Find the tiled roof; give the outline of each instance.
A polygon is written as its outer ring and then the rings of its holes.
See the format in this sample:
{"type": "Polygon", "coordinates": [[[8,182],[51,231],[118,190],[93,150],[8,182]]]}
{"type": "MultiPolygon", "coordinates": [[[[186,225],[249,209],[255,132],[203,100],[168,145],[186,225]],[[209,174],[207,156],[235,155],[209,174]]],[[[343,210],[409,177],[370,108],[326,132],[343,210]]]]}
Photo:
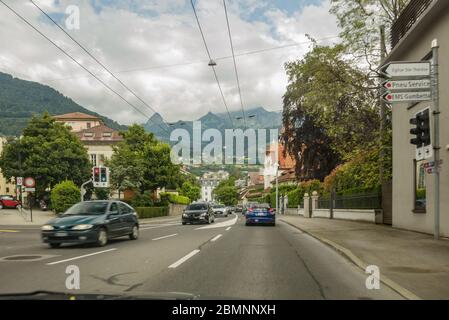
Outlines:
{"type": "Polygon", "coordinates": [[[123,137],[119,133],[119,132],[108,127],[104,125],[99,125],[89,129],[85,129],[81,131],[75,133],[80,139],[83,142],[118,142],[123,141],[123,137]]]}
{"type": "Polygon", "coordinates": [[[96,120],[101,121],[101,119],[99,117],[83,113],[79,112],[73,112],[75,113],[70,113],[59,115],[54,116],[55,119],[58,120],[96,120]]]}

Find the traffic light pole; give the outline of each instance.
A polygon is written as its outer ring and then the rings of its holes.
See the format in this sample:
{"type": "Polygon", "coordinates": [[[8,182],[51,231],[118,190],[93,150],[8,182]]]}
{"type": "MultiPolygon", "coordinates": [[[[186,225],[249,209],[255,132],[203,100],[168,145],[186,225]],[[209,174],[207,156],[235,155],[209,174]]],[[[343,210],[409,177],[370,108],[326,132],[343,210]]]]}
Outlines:
{"type": "Polygon", "coordinates": [[[432,94],[433,104],[434,126],[434,156],[435,164],[434,209],[434,228],[435,226],[434,235],[435,240],[438,240],[440,237],[440,166],[440,149],[439,126],[440,115],[439,100],[439,59],[438,54],[439,48],[438,41],[435,39],[432,43],[432,94]]]}
{"type": "Polygon", "coordinates": [[[84,200],[84,196],[86,192],[85,187],[87,185],[92,182],[92,179],[90,179],[90,180],[82,184],[80,190],[81,198],[81,202],[85,201],[84,200]]]}

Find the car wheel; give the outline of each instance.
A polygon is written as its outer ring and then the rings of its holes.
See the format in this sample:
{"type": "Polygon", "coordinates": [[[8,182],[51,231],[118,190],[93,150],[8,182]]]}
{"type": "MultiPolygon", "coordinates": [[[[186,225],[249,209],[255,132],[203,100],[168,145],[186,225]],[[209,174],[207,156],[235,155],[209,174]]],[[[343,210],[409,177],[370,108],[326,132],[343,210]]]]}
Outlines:
{"type": "Polygon", "coordinates": [[[107,244],[108,240],[108,235],[106,229],[102,228],[101,228],[98,233],[97,245],[101,247],[105,246],[107,244]]]}
{"type": "Polygon", "coordinates": [[[186,222],[182,222],[182,225],[186,225],[186,222]]]}
{"type": "Polygon", "coordinates": [[[139,227],[136,225],[134,225],[132,229],[132,233],[129,236],[130,240],[137,240],[139,236],[139,227]]]}
{"type": "Polygon", "coordinates": [[[61,243],[49,243],[49,246],[52,248],[59,248],[61,245],[61,243]]]}
{"type": "Polygon", "coordinates": [[[0,203],[0,210],[3,209],[3,205],[4,204],[0,203]]]}

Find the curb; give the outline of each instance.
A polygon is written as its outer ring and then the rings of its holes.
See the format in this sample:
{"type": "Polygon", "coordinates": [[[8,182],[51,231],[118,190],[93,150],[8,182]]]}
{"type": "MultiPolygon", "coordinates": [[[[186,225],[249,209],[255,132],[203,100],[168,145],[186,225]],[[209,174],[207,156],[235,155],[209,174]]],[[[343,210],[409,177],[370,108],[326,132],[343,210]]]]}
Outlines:
{"type": "MultiPolygon", "coordinates": [[[[364,272],[369,264],[365,262],[358,257],[350,250],[332,241],[315,234],[309,231],[303,229],[289,222],[282,219],[283,222],[301,231],[323,243],[327,245],[336,251],[349,260],[358,267],[364,272]]],[[[387,277],[382,275],[380,278],[381,283],[382,283],[390,288],[406,299],[409,300],[423,300],[413,293],[387,277]]]]}

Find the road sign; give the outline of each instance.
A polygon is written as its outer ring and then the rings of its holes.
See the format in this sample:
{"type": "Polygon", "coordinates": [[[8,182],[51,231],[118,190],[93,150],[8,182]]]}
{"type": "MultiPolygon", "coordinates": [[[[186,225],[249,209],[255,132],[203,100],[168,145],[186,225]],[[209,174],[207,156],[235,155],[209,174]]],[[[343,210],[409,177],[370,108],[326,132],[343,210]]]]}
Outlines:
{"type": "Polygon", "coordinates": [[[415,92],[387,92],[381,97],[388,103],[400,103],[413,102],[428,101],[432,100],[432,95],[430,91],[419,91],[415,92]]]}
{"type": "Polygon", "coordinates": [[[23,177],[17,177],[16,180],[16,186],[18,186],[18,187],[23,185],[23,177]]]}
{"type": "Polygon", "coordinates": [[[386,89],[392,91],[398,91],[419,90],[427,90],[431,88],[431,82],[428,78],[423,80],[390,80],[386,81],[381,85],[386,89]]]}
{"type": "Polygon", "coordinates": [[[28,188],[34,188],[35,186],[35,179],[31,177],[28,177],[24,179],[24,186],[28,188]]]}
{"type": "Polygon", "coordinates": [[[35,192],[35,188],[27,188],[29,187],[25,188],[25,192],[35,192]]]}
{"type": "Polygon", "coordinates": [[[380,69],[380,73],[384,75],[385,77],[390,78],[421,78],[430,77],[431,73],[431,66],[430,61],[421,61],[419,62],[392,62],[385,65],[380,69]]]}

